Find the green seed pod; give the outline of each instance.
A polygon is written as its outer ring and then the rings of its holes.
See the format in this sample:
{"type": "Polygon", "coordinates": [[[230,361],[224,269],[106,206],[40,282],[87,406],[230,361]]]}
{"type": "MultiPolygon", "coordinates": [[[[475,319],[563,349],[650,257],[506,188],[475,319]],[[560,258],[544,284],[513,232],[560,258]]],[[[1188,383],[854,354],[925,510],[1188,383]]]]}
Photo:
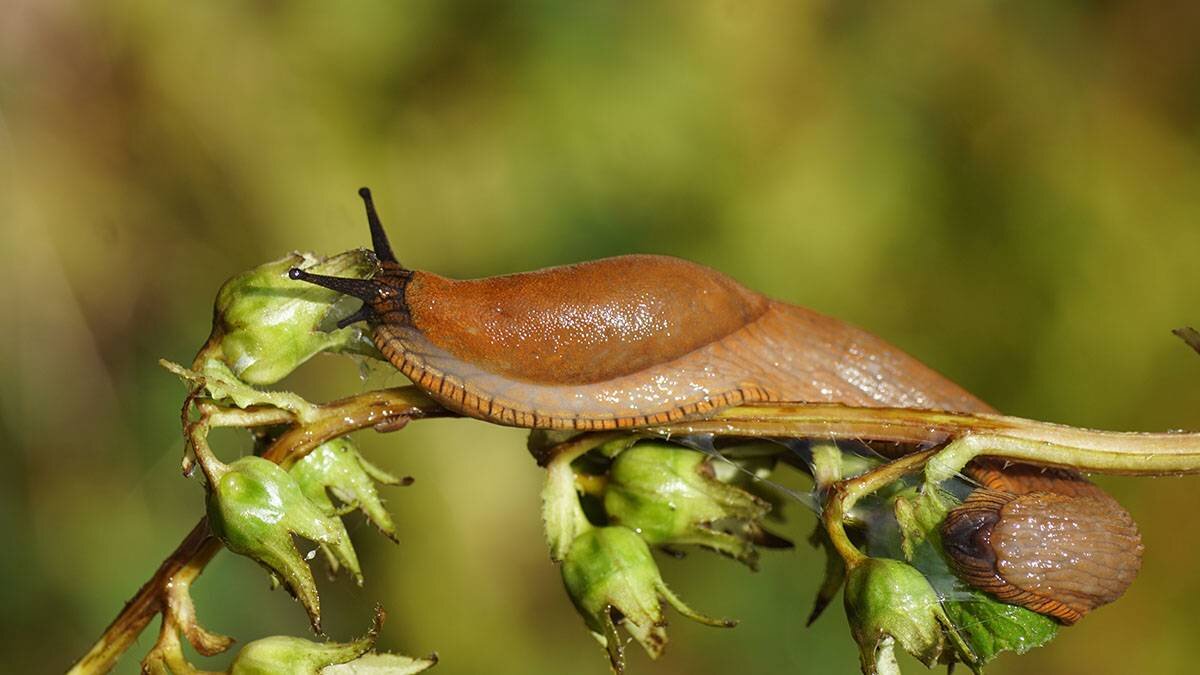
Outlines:
{"type": "Polygon", "coordinates": [[[214,356],[226,364],[238,378],[250,384],[267,385],[277,382],[314,355],[323,351],[350,352],[371,355],[378,354],[360,326],[351,326],[326,332],[321,329],[336,317],[335,305],[342,296],[334,291],[288,279],[288,270],[293,267],[351,278],[368,278],[376,268],[374,256],[364,250],[352,250],[324,260],[307,253],[294,253],[282,259],[267,263],[236,276],[226,282],[219,291],[215,302],[213,328],[209,340],[214,356]]]}
{"type": "Polygon", "coordinates": [[[320,643],[289,636],[272,636],[248,643],[239,651],[229,670],[230,675],[364,675],[368,673],[387,673],[391,675],[411,675],[431,668],[437,661],[436,656],[424,659],[417,659],[395,654],[380,654],[369,651],[374,647],[384,616],[382,610],[377,609],[373,626],[366,636],[346,643],[328,642],[320,643]]]}
{"type": "Polygon", "coordinates": [[[684,604],[664,583],[646,542],[631,530],[623,527],[603,527],[589,530],[579,535],[573,543],[562,564],[562,577],[570,598],[597,640],[606,647],[613,669],[619,672],[623,669],[622,641],[616,633],[616,624],[621,624],[652,658],[657,658],[665,647],[667,640],[662,604],[664,600],[682,614],[706,625],[729,627],[736,625],[734,621],[713,619],[697,613],[684,604]]]}
{"type": "MultiPolygon", "coordinates": [[[[207,498],[207,511],[211,529],[231,551],[252,558],[281,580],[306,609],[315,630],[320,631],[319,598],[311,570],[295,547],[292,536],[297,535],[332,548],[351,547],[344,528],[336,517],[329,516],[307,498],[294,478],[286,471],[268,460],[248,455],[226,466],[207,459],[204,467],[211,481],[207,498]]],[[[350,572],[359,575],[356,565],[350,572]]]]}
{"type": "Polygon", "coordinates": [[[761,528],[761,519],[771,510],[768,503],[744,490],[716,480],[711,459],[704,454],[675,445],[657,442],[639,444],[620,453],[613,462],[604,496],[604,506],[611,522],[633,530],[651,545],[700,545],[730,556],[754,568],[757,560],[756,542],[783,546],[788,543],[768,535],[761,528]]]}
{"type": "Polygon", "coordinates": [[[844,593],[845,606],[852,634],[859,646],[863,672],[868,675],[879,672],[884,663],[895,663],[891,645],[896,644],[928,666],[954,657],[948,646],[948,635],[960,654],[971,654],[969,650],[955,631],[941,604],[937,594],[928,581],[918,570],[901,561],[870,557],[849,570],[844,593]]]}
{"type": "Polygon", "coordinates": [[[320,643],[289,636],[272,636],[250,642],[240,650],[230,669],[230,675],[281,675],[286,673],[300,675],[318,675],[327,666],[344,663],[356,659],[370,648],[372,641],[364,638],[348,643],[325,642],[320,643]]]}
{"type": "MultiPolygon", "coordinates": [[[[343,437],[322,444],[298,461],[290,470],[305,496],[326,514],[335,518],[353,510],[360,510],[384,534],[395,542],[396,538],[393,522],[376,490],[375,481],[388,485],[406,485],[412,480],[396,478],[367,462],[348,438],[343,437]],[[330,493],[343,505],[338,507],[331,499],[330,493]]],[[[321,545],[335,574],[341,566],[346,566],[361,586],[362,580],[356,556],[342,523],[338,520],[338,527],[342,530],[341,544],[333,546],[321,545]]]]}

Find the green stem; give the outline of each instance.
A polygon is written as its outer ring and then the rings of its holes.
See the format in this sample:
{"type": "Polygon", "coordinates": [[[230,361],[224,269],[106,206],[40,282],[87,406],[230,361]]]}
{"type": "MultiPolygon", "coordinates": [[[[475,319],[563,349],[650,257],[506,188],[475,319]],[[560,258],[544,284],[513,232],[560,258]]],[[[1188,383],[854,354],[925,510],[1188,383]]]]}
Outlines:
{"type": "Polygon", "coordinates": [[[248,428],[276,425],[291,424],[296,422],[295,416],[288,411],[270,406],[254,406],[244,409],[218,406],[209,401],[197,404],[201,414],[206,418],[208,425],[212,428],[225,427],[248,428]]]}
{"type": "Polygon", "coordinates": [[[546,481],[542,493],[542,514],[546,537],[552,560],[559,561],[564,559],[576,537],[592,527],[585,514],[579,501],[577,479],[571,464],[576,459],[613,438],[614,434],[610,432],[584,434],[553,447],[546,455],[549,459],[546,465],[546,481]]]}
{"type": "Polygon", "coordinates": [[[995,414],[966,414],[899,408],[854,408],[833,404],[777,404],[730,408],[709,419],[677,423],[647,430],[663,436],[712,433],[729,436],[875,441],[904,444],[935,445],[964,443],[953,451],[973,456],[985,455],[1094,472],[1136,476],[1175,475],[1200,473],[1200,433],[1156,433],[1097,431],[995,414]]]}
{"type": "Polygon", "coordinates": [[[935,483],[951,478],[975,457],[984,456],[1106,474],[1140,476],[1173,475],[1200,473],[1200,451],[1194,434],[1171,434],[1163,435],[1141,434],[1113,434],[1058,428],[1057,433],[1035,438],[1024,434],[969,434],[954,440],[930,460],[926,468],[927,481],[935,483]],[[1173,437],[1189,437],[1183,442],[1175,442],[1173,437]]]}
{"type": "Polygon", "coordinates": [[[844,524],[846,516],[862,498],[900,479],[907,474],[918,470],[937,453],[937,448],[910,454],[880,466],[862,475],[835,483],[831,488],[822,513],[823,522],[832,544],[844,561],[848,569],[852,569],[868,558],[849,540],[844,524]]]}
{"type": "Polygon", "coordinates": [[[188,424],[185,433],[188,443],[198,462],[209,486],[213,486],[217,484],[222,476],[228,473],[229,467],[218,459],[213,452],[207,441],[209,426],[205,419],[188,424]]]}

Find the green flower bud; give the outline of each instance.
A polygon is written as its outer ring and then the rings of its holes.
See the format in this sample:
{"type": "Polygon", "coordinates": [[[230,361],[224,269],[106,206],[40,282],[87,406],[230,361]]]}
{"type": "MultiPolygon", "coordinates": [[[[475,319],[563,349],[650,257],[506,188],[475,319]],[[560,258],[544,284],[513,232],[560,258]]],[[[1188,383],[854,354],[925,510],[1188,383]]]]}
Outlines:
{"type": "Polygon", "coordinates": [[[370,648],[371,642],[364,638],[348,643],[325,642],[320,643],[289,636],[272,636],[250,642],[240,650],[230,669],[230,675],[281,675],[286,674],[307,675],[318,675],[327,666],[354,660],[370,648]]]}
{"type": "Polygon", "coordinates": [[[901,561],[881,558],[869,558],[849,570],[844,593],[845,605],[852,634],[859,646],[863,672],[868,675],[887,670],[884,665],[893,664],[892,645],[896,644],[928,666],[955,657],[948,647],[947,635],[964,655],[971,653],[957,633],[942,607],[937,594],[926,578],[916,569],[901,561]]]}
{"type": "Polygon", "coordinates": [[[572,544],[562,564],[562,577],[569,596],[595,637],[606,647],[613,668],[619,672],[623,669],[623,642],[616,633],[616,624],[620,623],[652,658],[657,658],[666,646],[667,638],[662,604],[664,600],[684,615],[707,625],[729,627],[735,625],[734,621],[713,619],[697,613],[684,604],[664,583],[646,542],[633,531],[623,527],[600,527],[581,533],[572,544]]]}
{"type": "Polygon", "coordinates": [[[268,569],[305,607],[315,630],[320,631],[319,598],[311,570],[296,549],[292,538],[294,534],[335,549],[350,546],[345,530],[338,519],[325,513],[305,496],[296,480],[285,470],[268,460],[248,455],[226,466],[208,458],[202,460],[210,482],[207,500],[207,511],[211,529],[231,551],[252,558],[268,569]]]}
{"type": "Polygon", "coordinates": [[[369,521],[395,542],[396,538],[393,522],[376,490],[375,481],[389,485],[402,485],[412,481],[396,478],[366,461],[348,438],[343,437],[322,444],[298,461],[290,470],[304,495],[327,515],[334,517],[341,534],[337,545],[320,544],[335,574],[341,566],[345,566],[361,586],[362,580],[356,555],[342,523],[336,518],[351,510],[361,510],[369,521]],[[330,493],[342,503],[340,508],[333,503],[330,493]]]}
{"type": "Polygon", "coordinates": [[[239,379],[254,385],[268,385],[277,382],[317,353],[324,351],[350,352],[375,355],[374,347],[359,325],[327,331],[320,330],[338,317],[331,315],[346,312],[334,310],[342,294],[321,287],[288,279],[288,269],[296,267],[317,273],[350,278],[368,278],[376,268],[375,258],[365,250],[352,250],[324,260],[307,253],[294,253],[282,259],[267,263],[232,278],[223,285],[216,298],[212,333],[209,339],[212,356],[225,363],[239,379]]]}
{"type": "Polygon", "coordinates": [[[711,458],[699,452],[668,443],[651,442],[639,444],[619,454],[613,462],[604,498],[604,506],[611,522],[633,530],[651,545],[697,544],[725,554],[754,567],[758,558],[754,544],[789,545],[763,531],[760,519],[771,510],[768,503],[744,490],[715,479],[711,458]]]}
{"type": "Polygon", "coordinates": [[[422,660],[394,654],[379,654],[370,651],[375,644],[384,616],[382,610],[377,609],[374,624],[366,636],[346,643],[328,642],[320,643],[289,636],[274,636],[250,642],[240,650],[229,670],[230,675],[365,675],[373,673],[395,675],[411,675],[428,669],[437,663],[436,655],[422,660]]]}

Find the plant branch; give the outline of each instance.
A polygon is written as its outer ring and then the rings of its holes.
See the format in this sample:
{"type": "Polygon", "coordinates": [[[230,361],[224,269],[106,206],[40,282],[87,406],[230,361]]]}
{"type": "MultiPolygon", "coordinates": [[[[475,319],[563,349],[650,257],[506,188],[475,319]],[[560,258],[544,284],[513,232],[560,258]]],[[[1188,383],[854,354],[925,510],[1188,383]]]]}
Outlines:
{"type": "Polygon", "coordinates": [[[994,414],[968,414],[900,408],[856,408],[833,404],[770,404],[729,408],[708,419],[677,423],[647,430],[664,436],[698,434],[712,434],[736,436],[871,441],[929,446],[961,441],[962,445],[954,450],[969,459],[979,455],[1107,474],[1138,476],[1200,474],[1200,433],[1155,433],[1098,431],[994,414]]]}
{"type": "MultiPolygon", "coordinates": [[[[180,544],[160,565],[156,572],[127,603],[89,651],[71,668],[70,673],[80,675],[109,672],[156,615],[166,613],[172,604],[180,606],[179,594],[174,589],[182,587],[185,591],[222,547],[220,541],[210,534],[206,517],[202,518],[180,544]]],[[[391,428],[397,420],[453,416],[413,386],[368,392],[319,406],[313,418],[306,423],[297,423],[277,438],[262,456],[286,467],[323,443],[354,431],[370,427],[391,428]]],[[[230,426],[242,421],[255,425],[273,424],[295,420],[265,408],[233,409],[219,407],[210,401],[202,400],[197,405],[213,414],[214,426],[230,426]]],[[[172,621],[183,619],[192,622],[179,627],[191,641],[202,635],[191,616],[173,616],[172,621]]]]}
{"type": "Polygon", "coordinates": [[[844,523],[846,514],[864,497],[900,479],[907,474],[918,470],[937,453],[937,448],[910,454],[877,467],[861,475],[834,483],[831,487],[821,515],[823,523],[833,546],[846,563],[847,568],[852,569],[867,558],[850,540],[845,530],[844,523]]]}

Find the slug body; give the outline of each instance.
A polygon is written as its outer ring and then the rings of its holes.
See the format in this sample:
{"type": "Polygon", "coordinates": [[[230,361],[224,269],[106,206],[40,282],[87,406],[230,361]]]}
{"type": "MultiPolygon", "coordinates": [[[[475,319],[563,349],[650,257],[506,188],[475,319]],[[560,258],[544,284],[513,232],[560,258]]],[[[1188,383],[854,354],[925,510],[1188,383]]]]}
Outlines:
{"type": "MultiPolygon", "coordinates": [[[[994,413],[990,406],[910,356],[865,331],[808,309],[769,299],[704,266],[670,257],[633,255],[486,279],[454,280],[400,266],[393,255],[367,190],[362,190],[381,271],[371,280],[326,278],[295,269],[289,275],[364,299],[363,309],[339,325],[365,319],[373,329],[373,340],[388,360],[445,407],[466,415],[510,426],[591,430],[648,426],[697,416],[744,402],[799,401],[994,413]]],[[[995,595],[1072,623],[1093,607],[1118,597],[1140,567],[1141,544],[1131,518],[1113,499],[1074,472],[995,463],[984,458],[968,466],[968,475],[984,487],[976,493],[1018,497],[1004,502],[969,499],[948,516],[943,532],[948,555],[963,579],[995,595]],[[1091,533],[1048,543],[1026,535],[1034,524],[1075,522],[1091,533]],[[1036,584],[1036,567],[1061,543],[1054,588],[1036,584]],[[1072,570],[1071,560],[1088,562],[1086,571],[1072,570]],[[1088,558],[1088,548],[1107,553],[1088,558]]]]}
{"type": "Polygon", "coordinates": [[[534,272],[477,280],[457,281],[414,271],[406,284],[403,308],[383,315],[373,331],[377,346],[403,373],[450,409],[502,424],[538,428],[611,429],[659,424],[749,401],[835,401],[855,405],[892,405],[929,408],[980,409],[982,402],[908,356],[865,332],[803,308],[769,300],[711,269],[682,260],[655,256],[624,256],[534,272]]]}

